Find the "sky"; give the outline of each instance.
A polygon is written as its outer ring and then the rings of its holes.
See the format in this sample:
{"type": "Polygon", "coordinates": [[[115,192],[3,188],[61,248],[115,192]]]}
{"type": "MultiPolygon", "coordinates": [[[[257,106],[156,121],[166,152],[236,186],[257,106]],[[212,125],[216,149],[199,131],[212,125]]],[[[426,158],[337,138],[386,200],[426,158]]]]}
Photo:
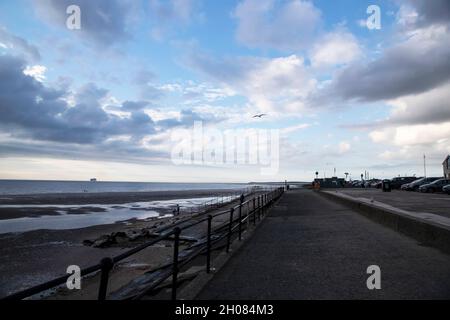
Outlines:
{"type": "Polygon", "coordinates": [[[349,174],[354,180],[367,171],[370,177],[389,178],[400,175],[424,175],[424,154],[428,176],[442,176],[442,160],[450,151],[450,2],[445,0],[376,1],[236,0],[217,1],[195,0],[20,0],[0,1],[0,179],[86,180],[92,178],[114,181],[233,182],[293,180],[311,181],[317,171],[320,177],[349,174]],[[199,124],[203,133],[200,145],[192,141],[199,124]],[[80,8],[80,15],[66,8],[72,5],[80,8]]]}

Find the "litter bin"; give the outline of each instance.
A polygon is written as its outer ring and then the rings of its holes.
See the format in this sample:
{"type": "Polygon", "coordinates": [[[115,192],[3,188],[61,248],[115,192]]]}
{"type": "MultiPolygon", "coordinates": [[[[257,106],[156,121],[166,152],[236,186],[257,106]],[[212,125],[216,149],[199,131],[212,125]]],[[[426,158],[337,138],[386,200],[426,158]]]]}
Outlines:
{"type": "Polygon", "coordinates": [[[391,192],[391,187],[390,180],[386,179],[382,181],[382,191],[385,192],[391,192]]]}

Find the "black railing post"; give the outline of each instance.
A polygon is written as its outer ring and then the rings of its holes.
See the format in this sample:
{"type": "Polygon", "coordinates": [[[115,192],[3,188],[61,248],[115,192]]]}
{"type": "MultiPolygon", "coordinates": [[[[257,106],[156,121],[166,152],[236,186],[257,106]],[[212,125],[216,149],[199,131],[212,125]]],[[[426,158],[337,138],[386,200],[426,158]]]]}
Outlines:
{"type": "Polygon", "coordinates": [[[253,200],[253,224],[256,225],[256,216],[255,203],[256,199],[254,197],[253,200]]]}
{"type": "Polygon", "coordinates": [[[258,208],[258,220],[261,220],[261,196],[258,196],[258,202],[257,200],[258,208]]]}
{"type": "Polygon", "coordinates": [[[181,230],[178,226],[174,230],[174,241],[173,262],[173,267],[172,288],[172,300],[176,300],[177,287],[178,267],[178,263],[179,245],[179,241],[181,230]]]}
{"type": "Polygon", "coordinates": [[[107,258],[103,258],[100,262],[101,266],[101,276],[98,295],[98,300],[104,301],[106,299],[107,289],[109,277],[109,273],[113,267],[114,266],[114,262],[113,261],[110,257],[105,257],[107,258]]]}
{"type": "Polygon", "coordinates": [[[239,219],[238,234],[238,238],[240,242],[242,239],[242,202],[241,200],[239,207],[239,219]]]}
{"type": "Polygon", "coordinates": [[[211,269],[211,231],[212,219],[213,219],[212,215],[208,215],[208,219],[207,236],[207,263],[206,270],[207,268],[207,273],[210,273],[211,269]]]}
{"type": "Polygon", "coordinates": [[[227,254],[229,252],[231,240],[232,232],[233,218],[234,208],[231,208],[230,211],[230,215],[228,229],[227,246],[226,250],[227,254]]]}
{"type": "Polygon", "coordinates": [[[247,203],[247,215],[248,223],[250,223],[250,218],[251,214],[250,207],[250,200],[248,200],[247,203]]]}

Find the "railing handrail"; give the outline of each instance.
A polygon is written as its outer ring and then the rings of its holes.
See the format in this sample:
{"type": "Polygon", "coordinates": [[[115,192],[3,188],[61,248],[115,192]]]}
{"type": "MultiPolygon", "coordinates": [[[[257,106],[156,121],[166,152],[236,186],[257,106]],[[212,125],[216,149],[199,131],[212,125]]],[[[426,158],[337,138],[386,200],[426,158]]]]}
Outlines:
{"type": "MultiPolygon", "coordinates": [[[[85,276],[102,270],[102,278],[100,282],[100,287],[99,291],[104,293],[99,295],[99,299],[106,297],[106,285],[108,281],[108,274],[114,265],[119,262],[141,251],[146,248],[166,239],[174,235],[177,243],[181,232],[208,220],[210,221],[214,218],[229,213],[231,213],[229,222],[216,228],[216,231],[224,227],[231,226],[228,232],[232,233],[239,228],[239,240],[241,232],[241,224],[247,220],[252,213],[255,217],[256,212],[268,205],[282,194],[284,188],[280,187],[249,199],[227,209],[214,214],[210,214],[206,217],[184,226],[178,227],[177,224],[172,225],[173,229],[169,231],[165,232],[154,239],[111,258],[103,258],[100,263],[81,269],[80,275],[85,276]],[[258,201],[258,206],[253,206],[251,212],[248,212],[244,218],[240,215],[237,219],[233,219],[233,212],[247,204],[251,201],[255,204],[255,199],[259,199],[263,195],[262,199],[266,198],[267,201],[258,201]],[[275,190],[279,192],[276,197],[271,197],[275,190]],[[236,220],[240,223],[233,227],[236,220]],[[104,279],[104,273],[106,273],[106,277],[104,279]]],[[[48,290],[64,284],[72,274],[68,274],[12,294],[2,298],[1,300],[20,300],[48,290]]],[[[174,273],[178,273],[178,257],[178,245],[176,242],[176,253],[177,259],[174,263],[174,273]]],[[[213,231],[209,226],[208,231],[210,237],[213,231]]],[[[205,248],[201,248],[196,251],[203,252],[205,248]]],[[[222,239],[228,234],[225,234],[218,238],[222,239]]],[[[178,223],[179,224],[189,220],[185,220],[178,223]]],[[[166,279],[173,273],[169,273],[166,279]]],[[[208,249],[208,260],[209,254],[210,249],[208,249]]],[[[177,277],[174,275],[174,282],[177,277]]],[[[228,251],[229,243],[226,247],[228,251]]],[[[209,273],[209,265],[207,269],[209,273]]]]}

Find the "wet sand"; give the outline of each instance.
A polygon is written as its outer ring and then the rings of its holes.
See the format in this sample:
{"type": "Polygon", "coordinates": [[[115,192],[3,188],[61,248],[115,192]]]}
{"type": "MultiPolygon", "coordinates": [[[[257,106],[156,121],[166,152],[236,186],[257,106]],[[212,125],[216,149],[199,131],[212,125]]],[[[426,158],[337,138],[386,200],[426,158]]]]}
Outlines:
{"type": "MultiPolygon", "coordinates": [[[[137,230],[165,224],[170,224],[185,215],[181,215],[177,217],[155,217],[144,220],[138,220],[134,219],[111,224],[92,226],[84,228],[63,230],[37,230],[25,232],[0,234],[0,297],[44,282],[65,274],[67,266],[74,264],[83,267],[98,263],[100,259],[106,256],[113,256],[123,251],[139,244],[139,242],[128,243],[106,248],[99,248],[84,245],[83,240],[92,240],[113,232],[137,230]]],[[[1,196],[0,205],[46,205],[35,210],[16,208],[0,208],[0,218],[5,219],[31,216],[36,217],[44,213],[48,215],[54,208],[54,214],[58,214],[56,211],[57,205],[93,205],[71,213],[91,213],[98,209],[95,205],[108,204],[123,204],[133,202],[209,197],[221,194],[230,195],[236,191],[230,190],[196,190],[192,191],[134,192],[75,194],[55,194],[12,196],[1,196]]]]}
{"type": "Polygon", "coordinates": [[[0,206],[40,205],[40,207],[23,208],[17,207],[0,207],[0,220],[27,217],[36,217],[44,215],[58,215],[61,210],[57,205],[93,205],[88,207],[80,207],[70,208],[64,213],[71,214],[83,214],[106,211],[105,209],[94,205],[100,205],[123,204],[135,202],[196,198],[220,195],[229,195],[236,192],[235,190],[198,190],[139,192],[124,192],[102,193],[72,193],[50,194],[26,195],[14,195],[0,196],[0,206]]]}
{"type": "Polygon", "coordinates": [[[71,205],[98,204],[119,204],[135,202],[161,200],[180,199],[184,198],[205,197],[215,195],[235,193],[239,191],[227,189],[209,190],[191,190],[169,191],[135,192],[120,192],[98,193],[64,193],[46,194],[24,195],[6,195],[0,196],[0,205],[50,204],[71,205]]]}

